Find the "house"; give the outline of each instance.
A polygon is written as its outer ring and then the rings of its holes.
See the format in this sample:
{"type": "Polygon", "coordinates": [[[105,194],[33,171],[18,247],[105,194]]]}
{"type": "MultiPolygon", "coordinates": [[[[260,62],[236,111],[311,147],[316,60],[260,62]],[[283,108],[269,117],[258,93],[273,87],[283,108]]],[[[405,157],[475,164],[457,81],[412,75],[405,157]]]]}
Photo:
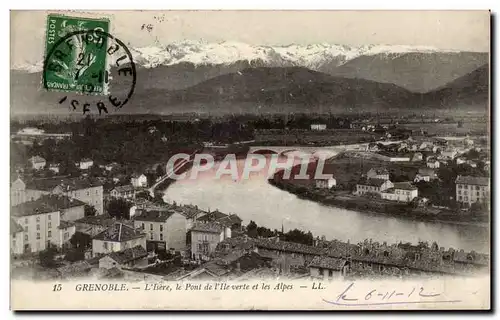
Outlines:
{"type": "Polygon", "coordinates": [[[77,166],[82,170],[86,170],[93,166],[93,160],[88,158],[81,159],[77,166]]]}
{"type": "Polygon", "coordinates": [[[434,158],[428,158],[426,162],[427,167],[430,168],[435,169],[440,167],[440,162],[434,158]]]}
{"type": "Polygon", "coordinates": [[[148,254],[145,248],[140,245],[130,248],[125,249],[120,251],[112,252],[104,256],[99,259],[99,268],[109,269],[116,268],[120,269],[125,268],[140,268],[147,267],[148,263],[148,254]]]}
{"type": "Polygon", "coordinates": [[[10,250],[11,254],[15,254],[17,255],[21,254],[25,252],[23,228],[20,224],[17,223],[17,219],[15,219],[11,217],[10,220],[10,250]]]}
{"type": "Polygon", "coordinates": [[[423,160],[423,154],[420,152],[415,152],[413,155],[413,156],[411,160],[413,162],[418,162],[423,160]]]}
{"type": "Polygon", "coordinates": [[[196,260],[209,260],[213,255],[218,243],[222,242],[223,240],[231,237],[231,229],[216,222],[195,222],[190,230],[191,240],[191,257],[196,260]]]}
{"type": "Polygon", "coordinates": [[[390,188],[381,192],[381,198],[386,200],[402,202],[407,202],[405,203],[411,202],[414,198],[418,197],[418,189],[409,182],[395,182],[392,188],[390,188]]]}
{"type": "Polygon", "coordinates": [[[115,162],[111,163],[110,163],[103,166],[103,168],[107,171],[111,171],[119,166],[119,164],[115,162]]]}
{"type": "Polygon", "coordinates": [[[311,124],[310,126],[311,130],[325,130],[327,129],[327,125],[325,124],[321,124],[317,123],[315,124],[311,124]]]}
{"type": "Polygon", "coordinates": [[[150,250],[148,251],[159,250],[166,250],[173,249],[177,251],[184,251],[186,247],[187,220],[185,216],[174,210],[169,209],[161,211],[157,210],[145,211],[147,210],[137,210],[134,220],[134,227],[146,234],[147,246],[150,250]]]}
{"type": "Polygon", "coordinates": [[[489,177],[458,176],[457,177],[455,182],[456,184],[456,201],[465,205],[469,206],[473,203],[477,202],[482,203],[489,202],[490,196],[490,192],[489,177]]]}
{"type": "Polygon", "coordinates": [[[455,149],[446,149],[441,151],[441,155],[447,157],[449,159],[453,159],[458,155],[458,151],[455,149]]]}
{"type": "Polygon", "coordinates": [[[148,182],[147,177],[143,174],[133,174],[131,178],[131,182],[132,186],[137,187],[135,188],[147,187],[148,182]]]}
{"type": "Polygon", "coordinates": [[[55,210],[60,212],[61,220],[70,221],[74,221],[83,218],[85,214],[84,208],[86,204],[78,199],[72,198],[59,194],[51,194],[47,195],[43,195],[37,200],[54,209],[55,210]]]}
{"type": "Polygon", "coordinates": [[[393,183],[389,180],[368,178],[369,179],[363,179],[357,183],[356,188],[356,194],[359,195],[363,195],[369,193],[379,193],[385,190],[393,187],[393,183]]]}
{"type": "Polygon", "coordinates": [[[372,168],[367,172],[366,177],[370,179],[376,179],[389,180],[389,173],[387,169],[378,169],[372,168]]]}
{"type": "Polygon", "coordinates": [[[130,199],[135,199],[136,193],[136,189],[131,185],[125,185],[123,186],[118,186],[112,189],[110,193],[111,196],[115,198],[130,199]]]}
{"type": "Polygon", "coordinates": [[[48,247],[53,246],[64,247],[75,232],[75,228],[73,223],[61,220],[61,213],[59,207],[66,208],[68,204],[61,203],[55,204],[44,197],[36,200],[22,203],[11,208],[11,216],[13,220],[15,231],[12,235],[11,249],[14,254],[21,254],[27,252],[38,252],[44,250],[48,247]]]}
{"type": "Polygon", "coordinates": [[[467,162],[467,159],[464,157],[457,157],[456,160],[456,164],[458,165],[463,164],[467,162]]]}
{"type": "Polygon", "coordinates": [[[98,215],[103,214],[104,210],[103,205],[103,188],[102,183],[97,180],[82,178],[64,178],[52,177],[54,178],[31,179],[31,180],[19,178],[12,183],[11,188],[11,205],[16,205],[23,202],[36,200],[43,195],[54,194],[59,194],[67,197],[76,199],[94,207],[98,215]]]}
{"type": "Polygon", "coordinates": [[[323,256],[315,256],[309,265],[310,277],[325,280],[330,280],[341,279],[349,273],[350,262],[345,259],[333,257],[323,256]]]}
{"type": "Polygon", "coordinates": [[[30,158],[29,161],[31,165],[32,169],[36,170],[40,170],[46,167],[46,160],[43,158],[39,156],[34,156],[30,158]]]}
{"type": "Polygon", "coordinates": [[[93,237],[92,242],[92,256],[95,257],[101,255],[124,250],[128,248],[132,248],[139,245],[146,249],[146,234],[132,227],[120,222],[116,222],[105,230],[93,237]]]}
{"type": "Polygon", "coordinates": [[[76,231],[87,234],[92,237],[100,233],[116,223],[116,219],[110,216],[106,215],[98,215],[94,216],[88,216],[74,221],[76,227],[76,231]]]}
{"type": "Polygon", "coordinates": [[[428,182],[432,180],[437,179],[437,176],[434,170],[430,168],[419,168],[418,172],[415,177],[414,180],[414,182],[424,181],[428,182]]]}
{"type": "Polygon", "coordinates": [[[332,177],[333,178],[325,179],[315,179],[315,184],[316,188],[329,189],[333,188],[332,187],[336,186],[336,179],[332,177]]]}
{"type": "MultiPolygon", "coordinates": [[[[242,220],[238,215],[234,214],[226,214],[217,210],[209,212],[203,215],[196,219],[196,221],[203,222],[216,222],[226,227],[230,227],[232,231],[236,230],[241,229],[242,225],[241,226],[242,220]]],[[[182,206],[185,207],[187,206],[182,206]]]]}
{"type": "Polygon", "coordinates": [[[49,165],[48,169],[53,172],[55,173],[59,173],[60,171],[60,164],[58,163],[53,163],[49,165]]]}

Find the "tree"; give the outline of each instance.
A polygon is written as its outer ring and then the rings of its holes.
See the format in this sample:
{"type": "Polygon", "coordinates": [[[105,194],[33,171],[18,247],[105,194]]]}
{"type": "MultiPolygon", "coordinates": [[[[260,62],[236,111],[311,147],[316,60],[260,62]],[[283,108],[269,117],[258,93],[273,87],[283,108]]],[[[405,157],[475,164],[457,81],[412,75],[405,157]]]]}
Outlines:
{"type": "Polygon", "coordinates": [[[252,219],[249,224],[247,226],[247,234],[248,236],[253,238],[257,238],[258,234],[257,229],[257,225],[252,219]]]}
{"type": "Polygon", "coordinates": [[[76,231],[70,239],[70,243],[72,244],[73,248],[80,248],[85,249],[91,246],[92,242],[91,236],[85,233],[80,232],[76,231]]]}
{"type": "Polygon", "coordinates": [[[156,173],[157,177],[161,177],[165,175],[166,173],[162,165],[157,165],[156,169],[156,173]]]}
{"type": "Polygon", "coordinates": [[[148,191],[141,191],[136,194],[136,198],[139,199],[143,199],[147,200],[152,201],[153,199],[148,191]]]}
{"type": "Polygon", "coordinates": [[[55,267],[57,265],[54,259],[57,252],[57,251],[54,247],[51,247],[39,252],[39,261],[40,265],[44,267],[51,268],[55,267]]]}
{"type": "Polygon", "coordinates": [[[73,262],[80,261],[85,259],[85,254],[83,250],[79,248],[73,248],[67,252],[64,259],[68,261],[73,262]]]}
{"type": "Polygon", "coordinates": [[[120,219],[122,218],[126,219],[130,219],[130,209],[132,206],[129,202],[123,199],[113,199],[108,202],[107,207],[107,211],[110,216],[120,219]]]}
{"type": "Polygon", "coordinates": [[[97,211],[94,206],[85,204],[87,205],[84,206],[84,215],[85,217],[90,216],[95,216],[97,213],[97,211]]]}

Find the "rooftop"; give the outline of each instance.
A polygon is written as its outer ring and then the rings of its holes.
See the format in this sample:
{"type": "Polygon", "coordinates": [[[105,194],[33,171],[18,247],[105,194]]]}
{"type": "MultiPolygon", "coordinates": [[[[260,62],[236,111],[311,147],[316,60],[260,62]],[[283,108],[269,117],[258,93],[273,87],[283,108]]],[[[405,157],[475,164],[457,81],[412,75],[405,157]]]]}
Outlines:
{"type": "Polygon", "coordinates": [[[132,261],[146,257],[148,254],[146,250],[140,245],[139,245],[132,248],[129,248],[121,251],[115,252],[110,253],[108,256],[120,264],[124,264],[132,261]]]}
{"type": "Polygon", "coordinates": [[[47,161],[43,158],[39,156],[34,156],[29,159],[29,160],[34,163],[42,163],[47,161]]]}
{"type": "Polygon", "coordinates": [[[484,186],[488,186],[489,184],[489,178],[487,177],[482,177],[464,176],[457,176],[456,181],[457,184],[477,185],[484,186]]]}
{"type": "Polygon", "coordinates": [[[363,179],[358,182],[359,185],[363,185],[374,186],[379,187],[383,185],[387,180],[382,179],[370,178],[368,179],[363,179]]]}
{"type": "Polygon", "coordinates": [[[122,186],[118,186],[113,189],[114,191],[115,189],[118,193],[134,191],[135,189],[135,187],[131,185],[124,185],[122,186]]]}
{"type": "Polygon", "coordinates": [[[141,210],[140,214],[133,218],[137,221],[141,221],[160,222],[164,222],[171,216],[177,212],[170,210],[169,211],[153,210],[149,211],[141,210]]]}
{"type": "Polygon", "coordinates": [[[119,242],[123,242],[135,239],[144,237],[146,235],[140,232],[129,226],[123,223],[117,222],[105,230],[95,236],[93,239],[98,240],[119,242]]]}
{"type": "Polygon", "coordinates": [[[82,206],[86,205],[82,201],[64,196],[60,195],[45,195],[36,200],[25,202],[12,207],[11,211],[14,216],[27,216],[46,213],[55,212],[78,206],[82,206]]]}
{"type": "Polygon", "coordinates": [[[413,185],[411,182],[396,182],[395,181],[393,189],[408,190],[417,190],[418,188],[414,186],[413,185]]]}
{"type": "Polygon", "coordinates": [[[82,178],[54,177],[56,178],[51,178],[35,179],[31,180],[23,181],[26,185],[26,189],[49,191],[53,191],[56,187],[60,186],[63,191],[68,191],[86,189],[88,188],[102,186],[102,183],[94,179],[82,178]]]}
{"type": "Polygon", "coordinates": [[[221,224],[214,222],[195,222],[192,227],[190,231],[204,232],[211,233],[215,233],[219,234],[223,231],[223,227],[221,224]]]}
{"type": "Polygon", "coordinates": [[[97,215],[95,216],[90,216],[84,217],[75,221],[76,223],[80,223],[92,225],[106,226],[110,226],[114,224],[116,220],[110,216],[106,215],[97,215]]]}
{"type": "Polygon", "coordinates": [[[344,266],[346,262],[346,260],[344,259],[325,256],[315,256],[309,265],[309,267],[314,267],[328,269],[332,270],[341,271],[344,266]]]}

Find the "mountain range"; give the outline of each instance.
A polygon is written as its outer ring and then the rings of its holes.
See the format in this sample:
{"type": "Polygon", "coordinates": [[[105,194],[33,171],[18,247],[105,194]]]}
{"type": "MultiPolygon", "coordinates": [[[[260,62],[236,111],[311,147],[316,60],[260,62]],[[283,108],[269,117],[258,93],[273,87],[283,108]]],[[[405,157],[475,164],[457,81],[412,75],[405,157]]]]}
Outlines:
{"type": "MultiPolygon", "coordinates": [[[[447,107],[455,104],[484,105],[488,102],[489,74],[489,53],[463,52],[425,47],[393,46],[370,46],[354,47],[327,44],[278,46],[253,46],[240,43],[226,42],[213,44],[200,42],[185,41],[161,47],[131,48],[138,71],[136,91],[128,108],[146,112],[162,112],[175,109],[178,105],[190,105],[194,112],[200,108],[207,112],[207,104],[214,106],[239,104],[239,109],[258,108],[272,109],[276,105],[336,106],[341,109],[374,107],[378,108],[447,107]]],[[[11,91],[13,110],[20,108],[55,109],[54,100],[58,94],[39,90],[41,75],[41,63],[16,65],[11,68],[11,91]]],[[[126,90],[119,83],[112,83],[114,91],[126,90]]]]}

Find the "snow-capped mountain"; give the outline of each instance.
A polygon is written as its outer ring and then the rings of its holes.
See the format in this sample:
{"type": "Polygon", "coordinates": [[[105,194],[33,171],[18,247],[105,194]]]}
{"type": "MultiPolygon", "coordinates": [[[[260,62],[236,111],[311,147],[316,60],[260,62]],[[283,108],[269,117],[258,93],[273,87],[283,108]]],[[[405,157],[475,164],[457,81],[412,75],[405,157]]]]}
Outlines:
{"type": "MultiPolygon", "coordinates": [[[[488,53],[447,50],[424,46],[386,45],[367,45],[357,47],[324,43],[307,45],[270,46],[260,45],[251,45],[239,42],[227,42],[213,43],[186,40],[163,45],[134,48],[129,48],[137,65],[141,80],[136,84],[145,88],[155,88],[167,90],[184,89],[217,76],[237,72],[247,68],[264,67],[301,67],[335,76],[356,79],[364,79],[384,83],[392,83],[414,92],[427,92],[438,88],[488,63],[489,59],[488,53]]],[[[32,64],[26,62],[12,66],[11,70],[20,70],[24,73],[42,72],[43,62],[32,64]]]]}
{"type": "Polygon", "coordinates": [[[368,56],[382,54],[398,56],[405,53],[420,52],[430,53],[435,52],[454,52],[450,50],[441,50],[430,47],[416,47],[396,45],[373,45],[354,47],[332,44],[294,45],[282,46],[255,46],[237,42],[206,43],[202,42],[185,41],[177,43],[173,43],[162,47],[145,47],[132,49],[134,59],[138,64],[148,68],[155,67],[159,65],[172,65],[180,63],[191,63],[195,65],[209,65],[230,64],[240,61],[261,61],[272,66],[281,66],[285,65],[305,67],[316,71],[322,64],[335,60],[341,65],[360,56],[368,56]]]}
{"type": "MultiPolygon", "coordinates": [[[[190,41],[186,40],[162,46],[154,46],[134,48],[130,48],[136,64],[143,67],[152,68],[162,65],[172,65],[182,63],[190,63],[194,65],[211,65],[230,64],[240,61],[260,61],[271,66],[299,66],[317,70],[325,63],[336,61],[339,66],[360,56],[369,56],[383,54],[396,56],[401,54],[419,52],[425,53],[440,52],[454,52],[450,50],[442,50],[431,47],[394,45],[370,45],[358,47],[352,47],[344,45],[326,44],[298,45],[294,44],[286,46],[269,46],[251,45],[239,42],[231,42],[209,43],[202,41],[190,41]]],[[[41,72],[44,63],[40,61],[35,64],[31,64],[27,62],[11,66],[13,70],[21,70],[29,72],[41,72]]]]}

